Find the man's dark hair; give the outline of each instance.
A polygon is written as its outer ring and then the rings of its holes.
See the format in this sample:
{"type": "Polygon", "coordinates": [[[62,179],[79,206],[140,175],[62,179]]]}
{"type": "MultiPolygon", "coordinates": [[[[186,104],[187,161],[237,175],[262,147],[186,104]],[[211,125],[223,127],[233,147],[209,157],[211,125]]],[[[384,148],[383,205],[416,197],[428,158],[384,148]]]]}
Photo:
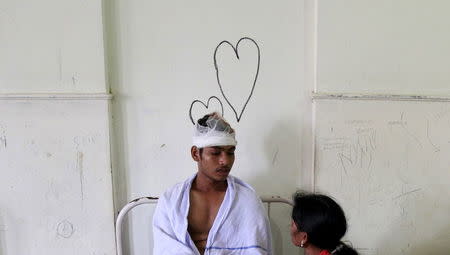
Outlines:
{"type": "Polygon", "coordinates": [[[214,127],[216,131],[225,131],[230,130],[233,132],[234,132],[229,123],[228,123],[223,119],[219,113],[215,112],[212,112],[214,113],[207,114],[201,118],[197,121],[198,125],[205,127],[208,127],[208,119],[212,118],[211,117],[217,120],[218,120],[215,124],[216,126],[214,127]]]}
{"type": "Polygon", "coordinates": [[[198,119],[197,123],[202,126],[205,127],[207,127],[207,123],[206,122],[211,115],[212,117],[212,114],[208,114],[202,117],[203,118],[198,119]]]}
{"type": "MultiPolygon", "coordinates": [[[[199,119],[198,119],[197,123],[202,126],[205,127],[207,127],[207,123],[206,123],[210,116],[214,115],[211,113],[212,114],[207,114],[201,118],[199,119]]],[[[200,158],[201,158],[203,150],[203,148],[199,148],[199,150],[200,158]]]]}

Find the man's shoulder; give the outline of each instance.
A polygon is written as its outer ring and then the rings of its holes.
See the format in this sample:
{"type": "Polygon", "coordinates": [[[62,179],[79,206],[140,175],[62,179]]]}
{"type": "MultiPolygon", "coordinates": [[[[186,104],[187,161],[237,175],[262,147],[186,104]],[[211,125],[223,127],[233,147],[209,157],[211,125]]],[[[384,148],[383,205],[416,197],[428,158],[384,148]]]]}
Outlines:
{"type": "Polygon", "coordinates": [[[234,176],[231,177],[233,178],[236,191],[236,193],[240,195],[240,196],[244,196],[248,198],[253,198],[259,201],[260,199],[256,192],[251,185],[244,181],[234,176]]]}
{"type": "Polygon", "coordinates": [[[181,182],[179,182],[174,185],[166,190],[161,197],[162,198],[168,199],[172,199],[181,195],[190,184],[192,181],[192,177],[189,178],[181,182]]]}
{"type": "Polygon", "coordinates": [[[251,185],[246,182],[235,176],[231,176],[230,174],[230,176],[234,183],[237,189],[245,190],[250,192],[254,192],[255,194],[255,191],[251,185]]]}
{"type": "Polygon", "coordinates": [[[235,192],[235,207],[239,212],[240,214],[247,215],[249,212],[248,216],[253,217],[255,221],[261,220],[265,220],[266,216],[265,210],[261,199],[254,189],[247,183],[238,178],[234,177],[235,178],[234,182],[235,192]]]}
{"type": "Polygon", "coordinates": [[[188,178],[181,182],[179,182],[166,190],[161,196],[160,199],[165,200],[173,201],[178,199],[183,195],[187,188],[191,185],[192,181],[195,176],[195,175],[188,178]]]}

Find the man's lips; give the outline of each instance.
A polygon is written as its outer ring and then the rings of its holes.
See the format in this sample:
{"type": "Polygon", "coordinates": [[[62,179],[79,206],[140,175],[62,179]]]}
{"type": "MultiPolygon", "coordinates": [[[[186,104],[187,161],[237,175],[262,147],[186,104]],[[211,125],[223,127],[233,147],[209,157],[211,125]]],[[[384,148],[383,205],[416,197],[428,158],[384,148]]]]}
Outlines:
{"type": "Polygon", "coordinates": [[[216,172],[222,173],[226,173],[230,172],[230,169],[228,168],[218,168],[220,169],[216,169],[216,172]]]}

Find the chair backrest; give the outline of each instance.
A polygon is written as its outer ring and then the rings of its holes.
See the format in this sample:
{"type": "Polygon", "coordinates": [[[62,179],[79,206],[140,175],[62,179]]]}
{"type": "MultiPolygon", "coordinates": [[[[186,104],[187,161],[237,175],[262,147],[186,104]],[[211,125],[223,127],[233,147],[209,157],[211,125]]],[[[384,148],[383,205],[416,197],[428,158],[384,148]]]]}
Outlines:
{"type": "MultiPolygon", "coordinates": [[[[123,255],[122,240],[122,227],[125,217],[130,210],[137,206],[144,204],[157,204],[158,197],[141,197],[131,201],[121,209],[117,217],[115,229],[116,241],[117,255],[123,255]]],[[[278,196],[269,196],[267,197],[261,197],[262,203],[267,203],[268,207],[267,207],[269,218],[270,216],[270,207],[271,203],[280,203],[287,204],[293,206],[293,202],[290,200],[282,198],[278,196]]]]}

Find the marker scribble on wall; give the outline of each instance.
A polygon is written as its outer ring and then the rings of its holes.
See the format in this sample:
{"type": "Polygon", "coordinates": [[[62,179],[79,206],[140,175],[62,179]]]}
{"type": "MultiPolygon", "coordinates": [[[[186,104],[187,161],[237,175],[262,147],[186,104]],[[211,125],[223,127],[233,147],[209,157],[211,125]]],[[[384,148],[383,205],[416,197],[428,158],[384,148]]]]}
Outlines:
{"type": "Polygon", "coordinates": [[[62,220],[57,226],[57,230],[56,228],[57,234],[57,235],[62,237],[65,238],[70,238],[73,234],[75,230],[73,224],[67,220],[62,220]]]}
{"type": "Polygon", "coordinates": [[[207,103],[206,104],[200,100],[194,100],[191,104],[189,111],[189,116],[192,123],[193,124],[195,125],[195,120],[198,119],[204,115],[199,115],[199,111],[197,111],[194,113],[193,113],[193,109],[194,105],[198,104],[202,105],[207,109],[211,110],[210,107],[212,108],[212,105],[210,105],[211,99],[214,99],[214,101],[216,100],[220,106],[220,111],[223,117],[224,112],[223,109],[223,105],[220,99],[215,96],[211,96],[207,101],[207,103]],[[197,113],[196,118],[193,117],[193,114],[195,114],[197,113]]]}
{"type": "MultiPolygon", "coordinates": [[[[219,87],[222,95],[234,113],[238,123],[240,121],[245,109],[253,94],[258,76],[259,72],[260,62],[260,49],[256,41],[248,37],[242,37],[237,43],[235,47],[228,41],[223,41],[219,43],[214,52],[214,65],[216,72],[216,76],[219,87]],[[251,89],[248,95],[244,95],[244,103],[241,109],[236,109],[236,100],[233,105],[230,100],[231,96],[235,100],[243,94],[238,95],[234,94],[229,90],[232,85],[237,86],[247,85],[245,84],[226,84],[226,77],[237,77],[241,75],[240,73],[228,73],[224,70],[221,60],[222,55],[218,56],[218,52],[223,49],[227,49],[225,48],[230,46],[234,53],[235,57],[240,63],[242,54],[239,53],[239,47],[241,43],[245,43],[252,46],[256,48],[256,55],[254,56],[256,59],[256,65],[253,67],[256,71],[254,75],[250,74],[248,75],[252,75],[252,80],[249,85],[251,89]]],[[[243,70],[238,70],[238,72],[245,71],[243,70]]]]}
{"type": "Polygon", "coordinates": [[[427,139],[431,147],[432,151],[436,153],[440,152],[442,148],[443,149],[450,145],[450,136],[447,131],[450,129],[450,110],[446,109],[443,111],[439,112],[429,115],[431,116],[427,119],[426,132],[427,139]]]}
{"type": "MultiPolygon", "coordinates": [[[[237,42],[236,46],[225,40],[219,43],[215,48],[213,56],[217,82],[221,93],[223,97],[234,113],[238,123],[241,119],[243,114],[253,94],[259,73],[260,61],[260,49],[256,41],[248,37],[243,37],[237,42]],[[239,50],[240,45],[246,45],[243,49],[239,50]],[[245,86],[248,86],[248,93],[245,92],[245,86]],[[244,93],[241,92],[244,88],[244,93]]],[[[211,108],[210,103],[211,99],[217,100],[220,105],[220,110],[223,116],[224,114],[223,104],[217,96],[211,96],[206,103],[199,100],[194,100],[191,104],[189,110],[189,117],[192,123],[195,124],[194,115],[200,115],[197,113],[205,110],[199,109],[194,109],[194,105],[198,104],[202,105],[211,112],[211,108]]]]}

